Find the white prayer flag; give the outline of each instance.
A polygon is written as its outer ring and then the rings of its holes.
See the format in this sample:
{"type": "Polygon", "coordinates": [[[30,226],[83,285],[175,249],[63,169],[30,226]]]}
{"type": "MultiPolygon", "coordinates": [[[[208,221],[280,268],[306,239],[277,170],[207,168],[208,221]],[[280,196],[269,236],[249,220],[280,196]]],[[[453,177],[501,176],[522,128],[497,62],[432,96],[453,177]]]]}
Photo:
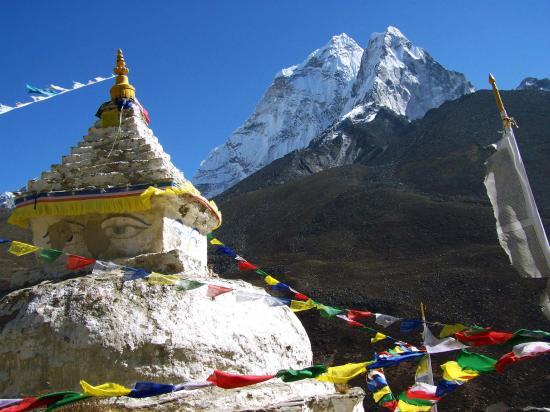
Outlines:
{"type": "Polygon", "coordinates": [[[64,88],[53,84],[51,84],[50,87],[51,89],[61,92],[65,92],[69,90],[69,89],[64,88]]]}
{"type": "Polygon", "coordinates": [[[537,209],[524,166],[511,126],[509,125],[504,128],[503,138],[495,145],[496,152],[490,156],[486,163],[487,167],[485,181],[488,196],[493,207],[498,237],[501,246],[505,251],[515,269],[524,277],[550,277],[550,247],[537,209]]]}
{"type": "Polygon", "coordinates": [[[513,347],[513,352],[515,356],[519,358],[527,356],[531,356],[540,355],[540,354],[550,352],[550,342],[527,342],[529,343],[518,344],[513,347]]]}
{"type": "Polygon", "coordinates": [[[375,323],[384,327],[387,327],[400,320],[401,320],[401,318],[393,317],[393,316],[376,313],[375,316],[376,318],[375,323]]]}
{"type": "Polygon", "coordinates": [[[457,350],[463,349],[469,347],[463,344],[454,338],[450,337],[442,339],[439,339],[434,336],[426,325],[423,331],[424,346],[427,352],[431,354],[435,353],[439,353],[457,350]]]}

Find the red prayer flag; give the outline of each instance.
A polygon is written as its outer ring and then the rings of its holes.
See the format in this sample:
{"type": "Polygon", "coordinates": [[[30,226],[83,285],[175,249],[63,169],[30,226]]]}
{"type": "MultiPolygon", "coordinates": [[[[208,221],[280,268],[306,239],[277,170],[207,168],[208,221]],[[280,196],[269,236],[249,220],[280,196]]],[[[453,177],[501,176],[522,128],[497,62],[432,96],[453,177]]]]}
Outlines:
{"type": "Polygon", "coordinates": [[[394,399],[392,399],[392,400],[384,402],[380,404],[382,407],[386,408],[392,412],[396,410],[398,406],[398,401],[394,399]]]}
{"type": "Polygon", "coordinates": [[[229,389],[247,386],[259,383],[265,381],[269,380],[275,377],[277,375],[265,375],[261,376],[249,375],[237,375],[215,370],[206,380],[210,382],[217,386],[225,389],[229,389]]]}
{"type": "Polygon", "coordinates": [[[207,296],[213,299],[217,296],[232,291],[233,289],[221,286],[208,284],[208,287],[207,292],[207,296]]]}
{"type": "Polygon", "coordinates": [[[307,296],[299,292],[295,292],[294,297],[297,300],[304,301],[308,301],[310,298],[307,296]]]}
{"type": "Polygon", "coordinates": [[[21,412],[30,410],[41,407],[46,406],[58,400],[59,399],[50,399],[46,398],[44,399],[40,399],[33,397],[25,398],[19,404],[0,409],[0,412],[21,412]]]}
{"type": "Polygon", "coordinates": [[[519,357],[514,354],[514,352],[509,352],[504,355],[499,359],[495,365],[495,370],[500,373],[502,373],[505,367],[512,363],[518,362],[530,359],[541,355],[541,353],[530,355],[526,355],[519,357]]]}
{"type": "Polygon", "coordinates": [[[375,315],[371,312],[367,311],[363,311],[348,309],[347,312],[347,316],[349,319],[357,321],[358,320],[369,317],[373,317],[375,315]]]}
{"type": "Polygon", "coordinates": [[[256,270],[257,268],[256,266],[247,261],[239,261],[238,265],[239,269],[239,270],[243,271],[252,270],[256,270]]]}
{"type": "Polygon", "coordinates": [[[455,337],[461,342],[472,346],[495,345],[502,344],[506,342],[511,339],[514,335],[512,333],[487,330],[479,332],[465,331],[455,333],[455,337]]]}
{"type": "Polygon", "coordinates": [[[144,108],[146,107],[141,106],[141,111],[145,120],[147,124],[148,126],[150,122],[150,117],[148,111],[144,108]]]}
{"type": "Polygon", "coordinates": [[[92,264],[96,262],[96,259],[86,258],[81,256],[75,255],[69,255],[67,258],[66,268],[70,270],[75,270],[83,268],[92,264]]]}
{"type": "Polygon", "coordinates": [[[346,319],[348,326],[356,328],[364,328],[365,326],[365,325],[361,323],[350,319],[346,319]]]}
{"type": "Polygon", "coordinates": [[[512,363],[516,362],[519,360],[513,352],[509,352],[504,355],[499,359],[495,365],[495,368],[497,372],[502,373],[505,367],[512,363]]]}

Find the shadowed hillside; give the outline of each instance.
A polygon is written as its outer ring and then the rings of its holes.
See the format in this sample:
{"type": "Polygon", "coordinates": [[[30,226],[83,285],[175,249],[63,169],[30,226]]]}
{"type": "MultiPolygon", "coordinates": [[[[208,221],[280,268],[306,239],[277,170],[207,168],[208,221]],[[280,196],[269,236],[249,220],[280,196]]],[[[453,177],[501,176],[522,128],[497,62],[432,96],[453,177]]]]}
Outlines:
{"type": "MultiPolygon", "coordinates": [[[[511,331],[519,328],[550,329],[550,324],[541,314],[537,303],[545,280],[520,278],[511,267],[496,238],[494,217],[483,187],[484,161],[489,153],[483,147],[498,140],[499,120],[491,93],[482,91],[430,111],[425,118],[408,126],[397,136],[376,136],[390,144],[366,162],[355,148],[356,158],[349,156],[343,166],[335,162],[339,143],[348,155],[350,146],[374,147],[373,134],[355,125],[347,125],[343,138],[323,142],[321,137],[307,149],[289,154],[249,177],[219,198],[225,224],[215,234],[229,246],[282,281],[326,304],[370,310],[405,317],[419,317],[419,302],[427,304],[429,319],[452,323],[460,321],[511,331]],[[311,174],[306,169],[318,171],[324,161],[327,170],[311,174]]],[[[493,374],[476,379],[441,401],[441,410],[483,410],[486,406],[501,401],[517,406],[550,405],[548,390],[550,360],[541,358],[509,368],[503,375],[493,374]]],[[[550,137],[547,126],[550,115],[550,93],[522,91],[503,93],[504,101],[520,126],[517,136],[546,227],[550,225],[550,189],[543,178],[550,172],[550,137]]],[[[337,363],[370,359],[374,351],[386,349],[387,343],[369,344],[371,334],[350,329],[339,319],[323,319],[316,313],[299,314],[308,330],[317,360],[337,363]]],[[[387,375],[396,393],[412,383],[415,365],[411,363],[387,370],[387,375]]],[[[241,277],[262,284],[254,273],[238,273],[231,258],[215,256],[212,249],[210,262],[226,277],[241,277]]],[[[510,350],[509,346],[475,350],[496,357],[510,350]]],[[[418,334],[401,335],[398,330],[389,329],[393,336],[419,344],[418,334]]],[[[434,370],[450,357],[436,356],[434,370]]],[[[372,411],[373,405],[369,396],[365,408],[372,411]]]]}

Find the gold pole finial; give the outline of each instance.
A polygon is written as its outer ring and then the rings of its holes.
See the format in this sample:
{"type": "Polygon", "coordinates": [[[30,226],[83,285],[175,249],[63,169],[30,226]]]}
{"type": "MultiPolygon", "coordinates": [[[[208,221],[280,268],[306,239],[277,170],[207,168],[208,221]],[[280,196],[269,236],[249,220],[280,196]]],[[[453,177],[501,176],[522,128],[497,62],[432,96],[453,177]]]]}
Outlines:
{"type": "Polygon", "coordinates": [[[490,72],[489,74],[489,83],[491,84],[496,101],[498,110],[501,115],[502,118],[506,117],[507,117],[499,90],[496,84],[496,81],[494,77],[490,72]],[[504,113],[504,117],[503,116],[504,113]]]}
{"type": "Polygon", "coordinates": [[[113,70],[114,74],[121,75],[126,75],[129,73],[129,69],[126,66],[123,54],[121,49],[118,49],[117,56],[117,60],[115,68],[113,70]]]}
{"type": "Polygon", "coordinates": [[[498,110],[501,118],[503,122],[503,125],[505,128],[513,126],[518,127],[514,119],[509,117],[504,107],[502,99],[498,88],[496,82],[495,77],[489,72],[489,83],[491,84],[495,98],[498,110]]]}
{"type": "Polygon", "coordinates": [[[125,60],[121,49],[118,49],[117,55],[117,59],[115,68],[113,69],[113,73],[117,75],[115,79],[115,84],[110,90],[111,99],[114,101],[118,99],[135,99],[135,88],[129,83],[127,75],[129,73],[129,69],[126,66],[125,60]]]}

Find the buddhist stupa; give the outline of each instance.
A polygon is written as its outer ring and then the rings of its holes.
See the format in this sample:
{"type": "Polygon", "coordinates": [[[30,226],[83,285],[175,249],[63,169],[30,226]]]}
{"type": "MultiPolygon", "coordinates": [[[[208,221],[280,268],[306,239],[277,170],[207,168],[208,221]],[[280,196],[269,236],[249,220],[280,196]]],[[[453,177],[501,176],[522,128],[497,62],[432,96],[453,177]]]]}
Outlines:
{"type": "Polygon", "coordinates": [[[204,198],[171,162],[148,125],[148,114],[137,99],[127,76],[129,71],[119,49],[115,70],[115,84],[110,91],[111,99],[99,107],[97,120],[82,141],[38,179],[29,181],[25,192],[19,195],[10,222],[32,230],[35,245],[98,260],[91,270],[63,274],[62,263],[46,263],[39,277],[29,272],[18,274],[31,286],[15,289],[0,300],[0,366],[0,398],[16,398],[25,395],[64,390],[78,391],[80,379],[96,384],[109,381],[131,386],[137,381],[188,384],[190,389],[145,399],[112,398],[81,405],[81,410],[120,411],[132,409],[174,411],[290,410],[325,412],[362,411],[363,392],[357,389],[337,395],[333,384],[310,379],[289,384],[276,379],[241,389],[227,390],[204,384],[213,370],[252,375],[273,374],[282,369],[301,369],[312,365],[313,359],[309,337],[298,319],[286,305],[272,305],[266,292],[243,281],[222,279],[207,269],[207,248],[206,235],[221,224],[221,216],[215,204],[204,198]],[[203,286],[186,290],[163,284],[153,284],[141,278],[128,280],[120,265],[172,274],[184,283],[199,279],[203,286]],[[231,290],[213,299],[206,291],[212,286],[231,290]]]}
{"type": "Polygon", "coordinates": [[[61,164],[54,165],[38,179],[29,181],[26,192],[16,198],[16,209],[8,222],[25,227],[30,224],[35,245],[52,248],[82,256],[119,262],[129,258],[138,266],[171,273],[184,272],[196,275],[206,273],[206,241],[204,235],[221,225],[221,215],[214,203],[204,198],[172,163],[148,125],[149,115],[135,96],[135,88],[129,83],[127,67],[121,50],[119,50],[114,70],[116,84],[110,89],[111,100],[101,105],[96,115],[99,119],[89,130],[88,135],[63,158],[61,164]]]}

